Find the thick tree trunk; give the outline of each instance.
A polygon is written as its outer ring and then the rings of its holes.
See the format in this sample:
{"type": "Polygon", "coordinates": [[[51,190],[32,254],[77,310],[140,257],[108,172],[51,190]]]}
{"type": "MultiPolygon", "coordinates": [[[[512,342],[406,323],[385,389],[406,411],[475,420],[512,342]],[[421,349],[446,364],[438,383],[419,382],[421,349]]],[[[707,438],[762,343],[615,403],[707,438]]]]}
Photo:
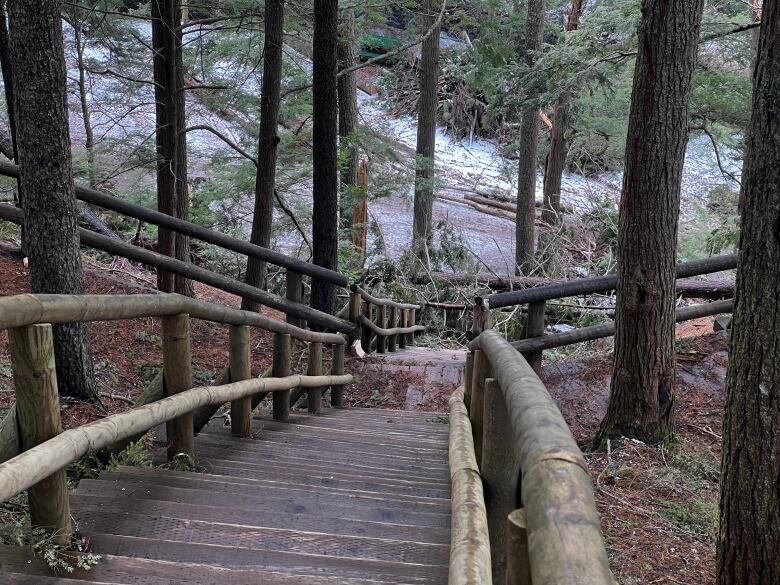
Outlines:
{"type": "MultiPolygon", "coordinates": [[[[554,109],[549,149],[548,155],[546,160],[543,189],[543,204],[542,217],[544,221],[550,224],[557,222],[560,216],[560,196],[562,176],[565,167],[568,147],[566,134],[569,124],[570,97],[568,93],[564,93],[559,99],[554,109]]],[[[570,32],[578,29],[582,8],[582,0],[572,0],[564,31],[570,32]]]]}
{"type": "MultiPolygon", "coordinates": [[[[156,109],[157,193],[159,211],[183,219],[188,219],[189,201],[189,192],[187,180],[187,162],[185,126],[183,59],[181,41],[181,13],[175,0],[157,0],[151,3],[152,33],[156,109]]],[[[189,261],[189,238],[160,227],[158,231],[158,246],[161,253],[185,261],[189,261]]],[[[176,292],[192,295],[192,285],[188,280],[163,272],[158,272],[158,289],[163,292],[176,292]]]]}
{"type": "MultiPolygon", "coordinates": [[[[314,0],[313,71],[313,256],[315,264],[334,270],[338,270],[338,179],[337,156],[337,71],[338,5],[337,0],[314,0]]],[[[336,291],[333,285],[315,277],[312,282],[311,307],[327,313],[333,313],[336,299],[336,291]]]]}
{"type": "Polygon", "coordinates": [[[742,184],[745,196],[729,367],[726,389],[721,485],[720,534],[718,542],[717,575],[719,585],[767,585],[780,583],[780,501],[777,496],[780,485],[780,321],[780,189],[780,20],[780,1],[766,0],[764,4],[758,54],[754,75],[753,105],[742,184]]]}
{"type": "Polygon", "coordinates": [[[416,151],[414,207],[412,243],[412,250],[426,268],[430,268],[429,246],[432,240],[432,215],[435,171],[434,165],[438,94],[440,26],[435,26],[437,21],[436,0],[426,0],[425,8],[426,14],[424,21],[426,31],[434,27],[422,44],[422,54],[420,70],[420,92],[418,106],[418,121],[416,151]]]}
{"type": "Polygon", "coordinates": [[[654,442],[665,439],[673,432],[675,368],[674,339],[675,267],[681,178],[688,135],[688,107],[704,0],[643,0],[627,142],[624,179],[620,204],[615,346],[614,363],[609,406],[597,438],[598,443],[610,436],[623,435],[654,442]]]}
{"type": "Polygon", "coordinates": [[[368,199],[367,195],[368,187],[368,168],[366,160],[361,160],[357,177],[357,189],[359,197],[354,203],[351,211],[352,221],[352,243],[361,258],[364,262],[367,246],[367,237],[369,217],[368,216],[368,199]]]}
{"type": "MultiPolygon", "coordinates": [[[[357,183],[359,151],[356,134],[358,118],[356,72],[352,71],[338,76],[338,101],[339,111],[338,126],[339,132],[342,164],[341,169],[341,223],[343,228],[350,228],[352,224],[352,207],[361,196],[356,190],[357,183]]],[[[339,26],[339,36],[337,50],[338,65],[340,72],[353,66],[356,61],[354,19],[354,10],[350,8],[345,11],[339,26]]]]}
{"type": "MultiPolygon", "coordinates": [[[[277,151],[279,140],[277,133],[278,126],[282,61],[284,6],[284,0],[267,0],[265,7],[265,19],[264,60],[261,96],[260,126],[258,136],[258,149],[254,213],[250,242],[268,248],[271,242],[277,151]]],[[[247,266],[246,283],[256,287],[265,287],[266,263],[250,256],[247,266]]],[[[242,308],[246,310],[260,311],[260,304],[245,298],[242,302],[242,308]]]]}
{"type": "MultiPolygon", "coordinates": [[[[12,0],[9,4],[11,57],[14,74],[14,111],[17,128],[18,156],[21,169],[20,183],[25,221],[25,247],[29,256],[32,290],[36,293],[83,294],[84,289],[77,220],[78,216],[72,171],[63,36],[60,18],[61,2],[54,0],[12,0]]],[[[59,390],[61,394],[97,401],[89,339],[84,324],[63,324],[54,327],[55,356],[59,390]]]]}
{"type": "MultiPolygon", "coordinates": [[[[532,271],[534,264],[535,235],[534,230],[539,124],[539,110],[534,100],[531,104],[525,107],[522,114],[520,131],[518,185],[518,200],[516,222],[516,274],[527,275],[532,271]]],[[[534,67],[538,53],[542,48],[544,25],[544,0],[528,0],[526,28],[526,42],[524,60],[530,70],[534,67]]],[[[527,100],[532,96],[526,96],[527,100]]]]}

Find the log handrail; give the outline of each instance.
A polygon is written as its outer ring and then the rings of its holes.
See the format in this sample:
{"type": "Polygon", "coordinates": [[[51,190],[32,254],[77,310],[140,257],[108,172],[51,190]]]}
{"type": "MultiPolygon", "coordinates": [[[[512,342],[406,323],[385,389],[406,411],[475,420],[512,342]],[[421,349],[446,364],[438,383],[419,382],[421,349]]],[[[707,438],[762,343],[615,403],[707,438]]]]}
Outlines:
{"type": "MultiPolygon", "coordinates": [[[[106,237],[86,229],[80,228],[79,232],[81,243],[108,253],[126,258],[194,280],[233,294],[256,301],[262,304],[327,328],[346,333],[350,333],[355,329],[355,325],[331,315],[292,301],[242,282],[237,281],[195,265],[148,250],[106,237]]],[[[20,209],[7,205],[0,205],[0,218],[19,224],[23,224],[23,213],[20,209]]]]}
{"type": "Polygon", "coordinates": [[[196,387],[147,405],[107,417],[86,425],[64,431],[55,437],[28,450],[0,465],[0,502],[6,501],[88,453],[99,451],[119,441],[191,412],[202,406],[220,404],[264,392],[278,392],[290,390],[297,387],[314,388],[331,385],[343,385],[353,382],[352,374],[317,376],[294,375],[282,378],[258,378],[217,386],[196,387]]]}
{"type": "MultiPolygon", "coordinates": [[[[599,277],[579,279],[561,283],[493,294],[488,297],[488,302],[491,309],[556,299],[586,294],[602,293],[614,290],[617,284],[617,276],[611,274],[599,277]]],[[[737,265],[737,254],[729,254],[677,264],[676,278],[680,279],[734,269],[737,265]]]]}
{"type": "Polygon", "coordinates": [[[122,295],[74,295],[28,294],[0,297],[0,330],[41,323],[63,323],[171,316],[186,313],[195,318],[234,326],[247,325],[282,334],[289,334],[293,337],[304,341],[343,345],[346,339],[338,334],[312,331],[293,326],[285,322],[261,314],[198,300],[174,293],[122,295]]]}
{"type": "MultiPolygon", "coordinates": [[[[496,547],[519,541],[516,537],[506,538],[507,533],[523,533],[524,545],[508,549],[506,560],[499,573],[509,569],[507,583],[526,582],[511,573],[519,568],[530,570],[530,583],[578,583],[584,585],[609,585],[613,582],[586,462],[566,423],[542,382],[520,353],[494,330],[486,330],[476,340],[475,358],[466,374],[471,397],[465,396],[474,429],[477,456],[485,485],[485,492],[493,494],[487,510],[491,542],[496,547]],[[523,525],[507,523],[507,514],[522,506],[523,525]],[[503,536],[495,539],[494,531],[501,531],[503,536]]],[[[498,582],[494,558],[493,582],[498,582]]]]}
{"type": "Polygon", "coordinates": [[[387,337],[402,334],[411,334],[425,331],[425,327],[418,325],[404,327],[384,328],[380,327],[374,322],[362,315],[359,318],[359,322],[377,336],[387,337]]]}
{"type": "MultiPolygon", "coordinates": [[[[282,254],[278,252],[238,239],[133,203],[128,202],[94,189],[77,184],[75,190],[77,199],[109,210],[213,244],[222,248],[246,255],[315,278],[346,288],[349,284],[349,279],[344,274],[282,254]]],[[[0,161],[0,175],[19,178],[19,166],[0,161]]]]}
{"type": "Polygon", "coordinates": [[[379,298],[375,297],[358,285],[354,284],[350,286],[351,292],[358,292],[363,300],[377,306],[395,307],[397,309],[410,309],[419,310],[423,308],[419,305],[407,303],[401,303],[391,300],[393,299],[379,298]]]}

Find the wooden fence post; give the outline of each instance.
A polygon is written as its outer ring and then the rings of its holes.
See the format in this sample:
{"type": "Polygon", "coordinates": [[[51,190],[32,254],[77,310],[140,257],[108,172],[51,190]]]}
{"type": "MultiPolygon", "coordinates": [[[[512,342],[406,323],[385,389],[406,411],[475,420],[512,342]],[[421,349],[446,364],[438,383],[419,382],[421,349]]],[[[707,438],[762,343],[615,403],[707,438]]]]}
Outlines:
{"type": "MultiPolygon", "coordinates": [[[[377,308],[376,325],[381,328],[386,328],[386,305],[378,305],[377,308]]],[[[377,334],[377,353],[384,354],[386,351],[386,347],[387,337],[381,334],[377,334]]]]}
{"type": "Polygon", "coordinates": [[[506,563],[507,515],[517,508],[517,491],[520,474],[518,457],[514,447],[514,439],[503,393],[497,381],[491,377],[485,380],[484,391],[483,434],[480,472],[482,477],[491,548],[491,558],[493,583],[504,583],[506,579],[506,563]]]}
{"type": "MultiPolygon", "coordinates": [[[[360,325],[360,318],[362,296],[361,297],[359,292],[355,291],[350,292],[349,307],[349,321],[356,324],[360,325]]],[[[355,342],[357,338],[350,335],[349,340],[350,347],[355,342]]]]}
{"type": "MultiPolygon", "coordinates": [[[[401,327],[406,327],[407,317],[407,309],[400,309],[398,312],[398,325],[401,327]]],[[[405,349],[407,345],[407,338],[406,334],[400,334],[398,337],[398,349],[405,349]]]]}
{"type": "Polygon", "coordinates": [[[510,513],[505,521],[507,525],[506,554],[507,563],[506,580],[506,585],[532,585],[528,551],[527,527],[524,509],[520,508],[510,513]]]}
{"type": "MultiPolygon", "coordinates": [[[[309,342],[309,349],[307,374],[311,376],[318,376],[322,375],[323,367],[322,368],[323,354],[322,349],[324,345],[320,342],[309,342]]],[[[317,414],[321,411],[322,401],[322,388],[309,388],[307,401],[308,407],[308,413],[317,414]]]]}
{"type": "Polygon", "coordinates": [[[493,327],[493,320],[489,309],[485,306],[483,297],[475,297],[475,302],[472,311],[472,325],[468,338],[473,339],[478,336],[484,331],[493,327]]]}
{"type": "MultiPolygon", "coordinates": [[[[390,329],[397,327],[397,316],[398,312],[395,306],[391,306],[389,309],[388,323],[387,327],[390,329]]],[[[388,346],[387,348],[389,352],[394,352],[396,351],[398,335],[391,335],[388,339],[388,346]]]]}
{"type": "MultiPolygon", "coordinates": [[[[163,363],[163,375],[165,395],[170,396],[192,388],[192,371],[189,315],[184,314],[179,315],[162,317],[161,324],[163,363]]],[[[166,428],[168,443],[167,455],[170,461],[178,454],[184,454],[194,459],[193,413],[189,413],[166,423],[166,428]]]]}
{"type": "MultiPolygon", "coordinates": [[[[290,375],[291,365],[291,336],[287,334],[275,333],[273,340],[273,354],[272,377],[277,378],[286,377],[290,375]]],[[[273,410],[273,419],[278,421],[285,422],[289,421],[291,391],[272,392],[273,410]]]]}
{"type": "MultiPolygon", "coordinates": [[[[56,377],[52,330],[50,324],[38,324],[9,330],[10,348],[14,381],[16,392],[16,413],[21,449],[26,451],[61,433],[60,407],[56,377]]],[[[32,528],[44,528],[58,545],[65,547],[70,545],[71,528],[66,472],[63,468],[28,489],[28,497],[32,528]]]]}
{"type": "MultiPolygon", "coordinates": [[[[524,334],[525,339],[543,336],[544,332],[545,314],[545,301],[540,301],[529,304],[526,324],[524,334]]],[[[525,352],[523,355],[529,364],[539,376],[541,375],[542,359],[542,351],[536,351],[534,352],[525,352]]]]}
{"type": "MultiPolygon", "coordinates": [[[[229,376],[230,382],[236,382],[251,379],[250,336],[250,327],[245,325],[231,325],[229,331],[229,376]]],[[[248,396],[231,402],[231,428],[232,434],[242,437],[251,437],[252,396],[248,396]]]]}
{"type": "MultiPolygon", "coordinates": [[[[303,287],[302,276],[301,274],[288,269],[286,272],[286,298],[291,301],[297,303],[302,303],[303,297],[303,287]]],[[[289,324],[299,327],[305,328],[305,321],[298,317],[287,315],[286,319],[289,324]]]]}
{"type": "MultiPolygon", "coordinates": [[[[337,344],[333,346],[331,375],[341,375],[344,373],[345,363],[345,345],[337,344]]],[[[331,406],[335,408],[344,408],[344,386],[339,385],[331,387],[331,406]]]]}
{"type": "MultiPolygon", "coordinates": [[[[361,346],[366,354],[372,353],[371,352],[372,331],[366,326],[362,324],[361,331],[361,346]]],[[[372,303],[364,298],[362,301],[362,314],[367,320],[372,321],[372,303]]]]}
{"type": "Polygon", "coordinates": [[[483,415],[484,389],[485,380],[489,377],[490,367],[490,363],[486,354],[481,350],[474,350],[473,373],[469,414],[472,423],[474,447],[476,460],[479,466],[481,462],[482,448],[483,415]]]}
{"type": "MultiPolygon", "coordinates": [[[[410,309],[410,314],[409,312],[410,317],[409,321],[408,326],[415,326],[417,323],[417,309],[410,309]]],[[[412,332],[407,339],[407,345],[414,346],[415,344],[415,334],[416,333],[412,332]]]]}

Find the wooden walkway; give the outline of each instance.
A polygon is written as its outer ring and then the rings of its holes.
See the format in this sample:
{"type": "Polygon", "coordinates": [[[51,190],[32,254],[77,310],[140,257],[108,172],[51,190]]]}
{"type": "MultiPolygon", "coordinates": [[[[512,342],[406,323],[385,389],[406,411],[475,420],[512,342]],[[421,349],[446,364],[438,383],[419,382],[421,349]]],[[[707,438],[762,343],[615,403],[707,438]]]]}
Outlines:
{"type": "Polygon", "coordinates": [[[431,413],[352,409],[325,411],[320,415],[292,414],[290,424],[258,419],[253,420],[253,438],[239,439],[214,423],[196,438],[196,456],[205,473],[178,472],[157,468],[122,468],[102,474],[98,480],[83,480],[71,496],[71,511],[82,533],[104,559],[91,571],[53,577],[50,570],[23,548],[0,547],[0,582],[16,584],[69,585],[88,583],[141,585],[204,584],[272,584],[447,583],[450,534],[450,483],[448,465],[448,426],[431,413]]]}

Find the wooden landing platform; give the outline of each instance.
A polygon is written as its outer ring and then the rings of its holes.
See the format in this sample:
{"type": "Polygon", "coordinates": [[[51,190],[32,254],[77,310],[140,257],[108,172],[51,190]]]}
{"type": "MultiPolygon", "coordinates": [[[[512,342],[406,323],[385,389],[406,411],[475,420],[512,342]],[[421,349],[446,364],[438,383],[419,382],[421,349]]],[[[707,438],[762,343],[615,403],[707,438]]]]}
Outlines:
{"type": "Polygon", "coordinates": [[[76,585],[83,583],[142,585],[202,584],[215,585],[371,584],[375,583],[442,584],[447,582],[450,530],[450,487],[448,465],[448,426],[432,413],[363,409],[326,410],[320,415],[292,414],[290,424],[254,419],[252,439],[234,438],[218,421],[196,438],[197,461],[205,473],[179,472],[156,468],[120,468],[92,480],[83,480],[71,496],[71,510],[82,534],[91,539],[94,551],[104,557],[92,571],[56,576],[26,549],[0,546],[0,584],[76,585]]]}

